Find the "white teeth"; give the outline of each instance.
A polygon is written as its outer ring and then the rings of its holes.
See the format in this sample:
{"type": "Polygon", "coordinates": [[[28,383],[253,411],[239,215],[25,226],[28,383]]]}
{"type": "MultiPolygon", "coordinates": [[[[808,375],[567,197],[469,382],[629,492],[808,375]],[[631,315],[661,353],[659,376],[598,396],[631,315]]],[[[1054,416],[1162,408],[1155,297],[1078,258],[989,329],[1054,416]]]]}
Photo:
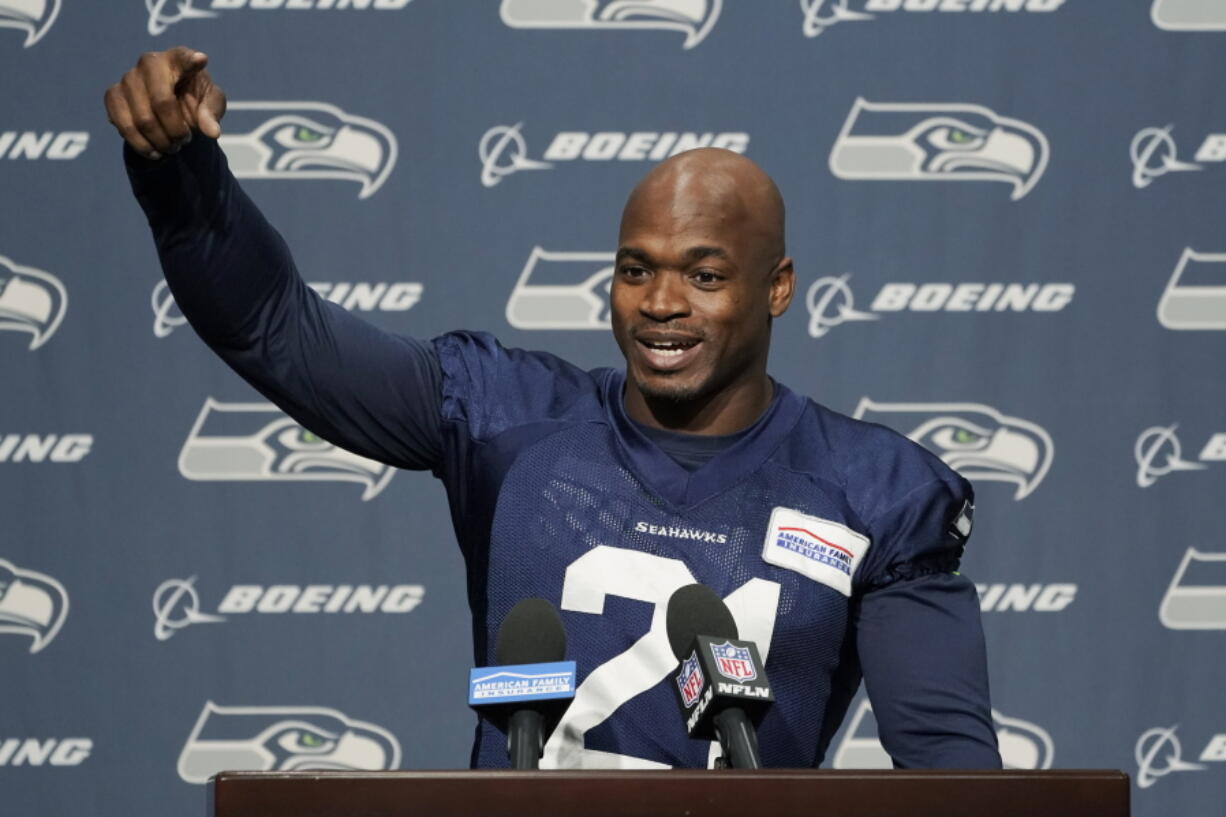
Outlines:
{"type": "Polygon", "coordinates": [[[681,348],[670,348],[668,349],[653,347],[653,350],[656,354],[666,356],[677,356],[682,354],[685,350],[681,348]]]}

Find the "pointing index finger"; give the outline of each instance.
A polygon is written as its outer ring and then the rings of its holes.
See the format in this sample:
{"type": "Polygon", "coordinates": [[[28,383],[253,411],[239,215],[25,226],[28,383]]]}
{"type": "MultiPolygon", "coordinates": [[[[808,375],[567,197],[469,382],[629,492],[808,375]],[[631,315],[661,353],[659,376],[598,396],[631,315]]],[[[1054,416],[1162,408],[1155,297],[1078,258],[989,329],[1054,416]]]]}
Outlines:
{"type": "Polygon", "coordinates": [[[205,53],[183,46],[179,46],[169,50],[168,54],[176,81],[204,68],[208,62],[208,58],[205,53]]]}

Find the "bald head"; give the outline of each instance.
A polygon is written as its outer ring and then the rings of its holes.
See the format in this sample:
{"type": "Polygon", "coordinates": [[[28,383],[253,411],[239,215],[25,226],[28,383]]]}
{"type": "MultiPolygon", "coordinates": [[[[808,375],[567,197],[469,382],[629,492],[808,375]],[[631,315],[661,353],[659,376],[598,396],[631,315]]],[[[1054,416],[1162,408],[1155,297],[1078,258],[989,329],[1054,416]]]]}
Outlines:
{"type": "Polygon", "coordinates": [[[626,359],[626,410],[637,422],[701,434],[729,434],[752,423],[770,403],[774,388],[766,374],[772,320],[787,311],[796,283],[795,271],[783,248],[783,201],[775,184],[755,163],[732,151],[705,148],[680,154],[656,166],[631,192],[622,219],[609,302],[613,336],[626,359]]]}
{"type": "Polygon", "coordinates": [[[622,235],[646,222],[669,220],[677,223],[698,219],[709,220],[718,229],[747,241],[764,270],[768,270],[785,255],[784,206],[782,198],[774,182],[755,162],[735,152],[717,148],[700,148],[675,155],[657,165],[638,183],[629,196],[622,215],[621,230],[622,235]]]}

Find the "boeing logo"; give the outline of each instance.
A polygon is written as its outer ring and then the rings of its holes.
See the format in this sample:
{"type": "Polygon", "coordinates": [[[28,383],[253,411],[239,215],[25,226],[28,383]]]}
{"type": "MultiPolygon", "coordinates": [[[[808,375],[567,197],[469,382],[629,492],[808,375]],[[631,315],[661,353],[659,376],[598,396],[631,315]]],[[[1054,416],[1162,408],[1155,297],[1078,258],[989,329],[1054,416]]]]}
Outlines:
{"type": "Polygon", "coordinates": [[[1219,733],[1212,736],[1198,758],[1198,763],[1183,760],[1183,747],[1176,734],[1178,724],[1167,727],[1154,727],[1141,734],[1136,744],[1134,755],[1138,769],[1135,780],[1139,789],[1151,788],[1162,778],[1174,772],[1196,771],[1208,769],[1207,763],[1226,761],[1226,733],[1219,733]]]}
{"type": "Polygon", "coordinates": [[[529,159],[527,155],[527,148],[521,132],[523,122],[510,126],[500,125],[489,129],[483,136],[478,145],[478,155],[482,165],[480,178],[483,186],[492,187],[498,184],[503,177],[521,170],[548,169],[552,167],[551,163],[529,159]]]}
{"type": "Polygon", "coordinates": [[[1153,180],[1168,173],[1201,170],[1201,165],[1177,160],[1176,147],[1171,132],[1174,126],[1169,124],[1164,128],[1150,127],[1141,129],[1133,138],[1129,147],[1129,154],[1133,165],[1132,184],[1139,189],[1143,189],[1151,184],[1153,180]]]}
{"type": "Polygon", "coordinates": [[[0,159],[15,160],[36,160],[43,159],[64,161],[75,159],[83,153],[88,145],[90,136],[88,132],[80,131],[2,131],[0,135],[0,159]]]}
{"type": "Polygon", "coordinates": [[[697,45],[707,36],[719,17],[722,0],[501,0],[500,17],[508,27],[524,29],[626,29],[679,31],[686,36],[682,48],[689,49],[697,45]]]}
{"type": "Polygon", "coordinates": [[[976,584],[982,612],[1058,612],[1067,608],[1075,599],[1078,588],[1076,584],[1066,583],[1036,584],[1011,584],[995,583],[993,584],[976,584]]]}
{"type": "Polygon", "coordinates": [[[810,313],[808,329],[811,338],[823,338],[831,329],[851,321],[868,321],[877,320],[880,316],[854,309],[854,296],[847,282],[850,274],[845,274],[837,277],[830,276],[817,279],[808,290],[806,296],[806,305],[810,313]]]}
{"type": "Polygon", "coordinates": [[[1141,432],[1134,445],[1134,458],[1137,464],[1136,481],[1139,488],[1151,487],[1159,478],[1175,472],[1202,470],[1208,467],[1205,463],[1226,461],[1226,432],[1213,433],[1200,451],[1199,462],[1184,459],[1182,446],[1175,432],[1179,424],[1172,424],[1168,426],[1152,426],[1141,432]]]}
{"type": "Polygon", "coordinates": [[[202,612],[194,576],[187,579],[168,579],[158,586],[153,594],[154,634],[158,641],[167,641],[178,631],[195,624],[226,622],[229,617],[251,613],[264,614],[336,614],[369,613],[402,614],[416,609],[424,599],[425,588],[418,584],[376,585],[318,584],[307,585],[281,584],[265,587],[261,585],[232,585],[219,604],[215,614],[202,612]]]}
{"type": "Polygon", "coordinates": [[[659,161],[682,152],[701,147],[717,147],[744,154],[751,138],[748,133],[736,131],[720,132],[704,132],[604,131],[600,132],[566,131],[557,133],[539,160],[530,158],[520,122],[514,125],[499,125],[486,130],[478,144],[478,156],[481,166],[480,180],[484,187],[495,187],[505,177],[522,170],[543,170],[553,168],[556,163],[574,161],[659,161]]]}
{"type": "Polygon", "coordinates": [[[213,18],[221,11],[239,10],[247,8],[254,10],[340,10],[349,9],[398,10],[404,8],[412,0],[145,0],[146,9],[149,15],[147,29],[150,35],[157,36],[165,32],[170,26],[183,21],[213,18]]]}
{"type": "Polygon", "coordinates": [[[808,329],[811,338],[821,338],[843,323],[878,320],[882,313],[909,311],[914,312],[1055,312],[1064,309],[1075,296],[1075,285],[1071,283],[1055,283],[1039,284],[965,282],[961,283],[933,282],[918,284],[906,282],[891,282],[883,285],[871,303],[870,311],[856,310],[854,296],[848,281],[850,275],[820,277],[810,287],[806,295],[806,305],[810,313],[808,329]]]}
{"type": "Polygon", "coordinates": [[[77,463],[90,453],[95,439],[92,434],[14,434],[0,434],[0,463],[77,463]]]}
{"type": "Polygon", "coordinates": [[[941,13],[962,12],[1052,12],[1061,7],[1065,0],[853,0],[800,0],[803,16],[803,32],[806,37],[816,37],[837,23],[875,20],[879,15],[894,12],[937,12],[941,13]]]}
{"type": "Polygon", "coordinates": [[[154,635],[157,640],[164,641],[173,636],[175,632],[192,624],[223,622],[225,617],[200,612],[199,596],[194,586],[195,576],[185,579],[171,579],[163,582],[156,588],[153,598],[153,610],[155,617],[154,635]]]}
{"type": "Polygon", "coordinates": [[[94,747],[93,739],[85,737],[67,737],[62,739],[16,738],[0,739],[0,767],[40,767],[44,766],[61,767],[78,766],[89,757],[94,747]]]}
{"type": "MultiPolygon", "coordinates": [[[[309,286],[325,299],[349,311],[370,312],[406,312],[419,302],[423,293],[423,284],[416,282],[342,282],[308,282],[309,286]]],[[[164,280],[156,282],[151,297],[151,305],[154,315],[153,330],[155,337],[164,338],[170,335],[174,329],[187,323],[164,280]]]]}

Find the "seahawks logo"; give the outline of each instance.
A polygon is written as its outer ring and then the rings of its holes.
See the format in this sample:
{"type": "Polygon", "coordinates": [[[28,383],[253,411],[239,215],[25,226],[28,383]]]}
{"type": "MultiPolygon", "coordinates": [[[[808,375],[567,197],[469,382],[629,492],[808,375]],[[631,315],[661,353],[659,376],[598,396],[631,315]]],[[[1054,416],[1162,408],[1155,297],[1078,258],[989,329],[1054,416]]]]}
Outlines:
{"type": "Polygon", "coordinates": [[[24,47],[30,47],[37,43],[46,33],[54,22],[60,10],[61,0],[0,0],[0,28],[14,28],[25,32],[24,47]]]}
{"type": "Polygon", "coordinates": [[[1226,253],[1207,253],[1185,248],[1160,298],[1157,310],[1158,321],[1165,327],[1174,330],[1226,330],[1226,253]]]}
{"type": "Polygon", "coordinates": [[[178,465],[181,475],[193,481],[354,482],[364,486],[362,500],[368,500],[378,495],[394,475],[394,467],[343,450],[306,430],[271,403],[223,403],[209,397],[205,402],[179,455],[178,465]]]}
{"type": "Polygon", "coordinates": [[[399,766],[402,751],[397,740],[388,730],[374,724],[351,719],[335,709],[319,707],[237,707],[221,706],[209,701],[205,705],[180,754],[177,765],[179,776],[188,783],[203,784],[220,771],[389,770],[399,766]]]}
{"type": "Polygon", "coordinates": [[[0,634],[8,633],[32,637],[29,653],[39,652],[49,644],[58,633],[67,615],[69,604],[68,595],[63,585],[48,575],[16,567],[13,563],[0,558],[0,634]]]}
{"type": "Polygon", "coordinates": [[[521,329],[610,329],[610,311],[609,296],[613,275],[614,253],[551,252],[536,246],[532,251],[515,285],[506,307],[506,318],[513,327],[521,329]]]}
{"type": "Polygon", "coordinates": [[[1188,547],[1160,604],[1159,619],[1166,628],[1185,630],[1226,630],[1226,553],[1204,552],[1188,547]]]}
{"type": "Polygon", "coordinates": [[[19,265],[4,256],[0,256],[0,330],[11,330],[32,335],[28,349],[37,349],[49,340],[62,322],[67,307],[67,292],[59,279],[48,273],[29,267],[19,265]]]}
{"type": "Polygon", "coordinates": [[[650,29],[679,31],[687,36],[682,47],[688,49],[700,44],[717,21],[723,0],[603,0],[503,0],[500,9],[501,19],[508,27],[532,29],[650,29]]]}
{"type": "Polygon", "coordinates": [[[1161,29],[1183,31],[1226,31],[1226,4],[1209,0],[1154,0],[1151,10],[1151,18],[1155,25],[1161,29]]]}
{"type": "Polygon", "coordinates": [[[1054,452],[1054,445],[1047,431],[1031,422],[1002,414],[990,406],[972,403],[895,403],[875,402],[866,397],[859,402],[853,417],[871,422],[878,422],[901,431],[912,440],[934,452],[950,467],[972,482],[995,481],[1011,483],[1016,486],[1014,500],[1020,500],[1032,493],[1048,472],[1054,452]]]}
{"type": "Polygon", "coordinates": [[[387,127],[371,119],[349,114],[330,104],[318,102],[230,102],[227,107],[224,133],[218,141],[236,178],[252,179],[346,180],[359,184],[359,198],[369,198],[383,185],[393,170],[398,154],[397,140],[387,127]]]}
{"type": "Polygon", "coordinates": [[[970,104],[873,103],[859,97],[855,102],[832,149],[828,163],[833,175],[846,180],[945,181],[995,181],[1011,185],[1013,201],[1022,198],[1036,185],[1046,168],[1049,154],[1048,141],[1042,132],[1023,121],[999,116],[986,107],[970,104]]]}

